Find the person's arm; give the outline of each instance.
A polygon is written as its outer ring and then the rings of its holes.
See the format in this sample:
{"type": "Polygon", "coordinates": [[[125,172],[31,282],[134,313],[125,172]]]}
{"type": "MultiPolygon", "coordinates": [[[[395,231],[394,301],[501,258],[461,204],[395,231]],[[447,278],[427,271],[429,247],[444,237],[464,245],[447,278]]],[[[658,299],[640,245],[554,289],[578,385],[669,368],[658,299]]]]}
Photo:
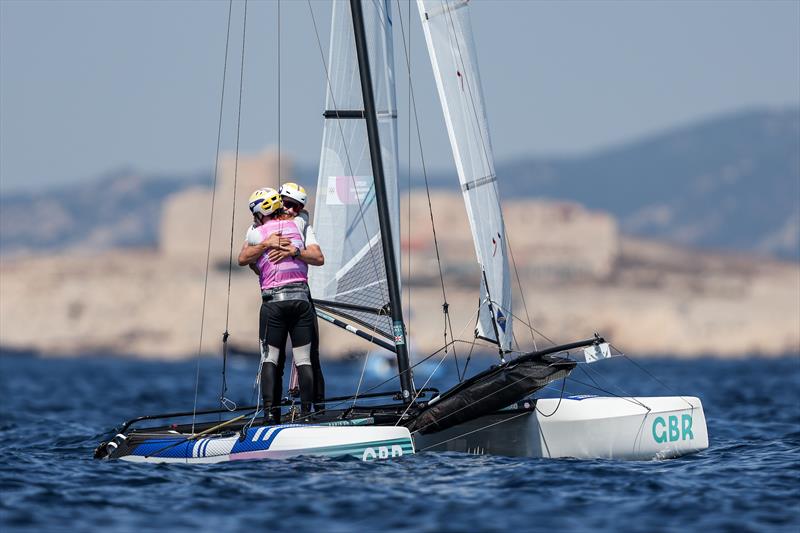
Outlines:
{"type": "Polygon", "coordinates": [[[244,266],[254,264],[268,249],[281,249],[282,246],[290,245],[291,240],[281,237],[281,233],[274,233],[259,244],[252,245],[247,242],[244,243],[242,248],[238,257],[238,262],[239,266],[244,266]]]}
{"type": "Polygon", "coordinates": [[[313,243],[299,253],[298,258],[310,266],[320,266],[324,265],[324,256],[319,245],[313,243]]]}
{"type": "Polygon", "coordinates": [[[269,250],[268,254],[268,258],[271,262],[276,263],[290,257],[295,257],[309,265],[314,266],[322,266],[324,263],[324,256],[319,245],[313,244],[304,249],[298,248],[293,245],[283,246],[269,250]]]}
{"type": "Polygon", "coordinates": [[[251,245],[245,241],[238,257],[238,262],[239,266],[245,266],[254,264],[263,253],[269,248],[265,241],[259,244],[251,245]]]}
{"type": "Polygon", "coordinates": [[[312,266],[322,266],[324,263],[324,257],[316,237],[313,227],[308,223],[305,229],[304,240],[307,252],[306,257],[301,260],[312,266]]]}

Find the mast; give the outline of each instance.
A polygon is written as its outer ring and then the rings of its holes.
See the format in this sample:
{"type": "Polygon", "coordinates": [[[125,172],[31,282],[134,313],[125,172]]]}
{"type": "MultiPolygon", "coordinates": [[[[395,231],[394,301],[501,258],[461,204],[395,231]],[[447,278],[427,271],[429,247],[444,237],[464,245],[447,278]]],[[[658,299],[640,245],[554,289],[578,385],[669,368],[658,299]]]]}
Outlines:
{"type": "Polygon", "coordinates": [[[366,125],[376,196],[376,202],[381,233],[381,240],[388,287],[395,347],[403,401],[407,403],[412,402],[415,392],[409,361],[408,346],[406,342],[397,267],[392,238],[392,230],[391,226],[377,120],[369,61],[361,0],[350,0],[356,50],[358,61],[366,125]]]}

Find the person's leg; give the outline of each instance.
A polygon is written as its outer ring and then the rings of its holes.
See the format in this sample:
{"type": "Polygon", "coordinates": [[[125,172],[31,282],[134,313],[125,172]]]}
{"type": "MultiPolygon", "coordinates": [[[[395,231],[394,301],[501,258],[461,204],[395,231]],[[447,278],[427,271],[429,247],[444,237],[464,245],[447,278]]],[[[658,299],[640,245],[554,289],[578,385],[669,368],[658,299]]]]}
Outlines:
{"type": "MultiPolygon", "coordinates": [[[[283,320],[280,302],[269,302],[262,305],[262,313],[266,327],[264,347],[262,351],[261,378],[261,389],[264,407],[265,418],[274,416],[273,407],[276,401],[280,401],[280,396],[276,397],[276,389],[281,386],[277,383],[282,373],[281,361],[280,356],[281,346],[285,346],[288,332],[283,320]]],[[[272,417],[271,422],[277,422],[272,417]]]]}
{"type": "Polygon", "coordinates": [[[315,390],[314,379],[314,372],[311,361],[311,346],[314,334],[314,317],[310,303],[306,301],[292,301],[295,319],[289,328],[292,341],[294,358],[297,368],[300,385],[301,409],[301,414],[305,416],[310,414],[313,403],[315,390]]]}
{"type": "Polygon", "coordinates": [[[286,342],[280,348],[277,367],[277,372],[275,377],[273,399],[273,405],[271,413],[272,418],[275,423],[280,423],[281,411],[280,403],[282,399],[282,388],[286,357],[286,342]]]}

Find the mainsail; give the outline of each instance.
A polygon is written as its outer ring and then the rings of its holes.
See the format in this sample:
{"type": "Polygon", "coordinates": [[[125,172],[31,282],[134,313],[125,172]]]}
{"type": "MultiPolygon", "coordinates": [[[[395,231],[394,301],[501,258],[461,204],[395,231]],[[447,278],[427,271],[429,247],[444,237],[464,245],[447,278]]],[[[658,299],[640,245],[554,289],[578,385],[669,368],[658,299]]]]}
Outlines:
{"type": "Polygon", "coordinates": [[[509,275],[506,234],[502,214],[476,56],[473,43],[467,0],[418,0],[418,6],[448,131],[450,141],[467,211],[481,273],[481,292],[476,333],[479,337],[495,342],[505,351],[511,350],[512,335],[512,300],[509,275]]]}
{"type": "MultiPolygon", "coordinates": [[[[346,3],[334,2],[329,58],[326,70],[328,81],[324,129],[316,196],[314,225],[319,241],[324,244],[325,266],[310,269],[309,281],[313,297],[321,305],[390,339],[394,339],[392,320],[385,312],[389,305],[389,299],[373,177],[363,108],[363,103],[350,9],[346,3]]],[[[390,1],[363,2],[364,21],[368,42],[369,56],[374,59],[371,71],[375,98],[391,225],[393,229],[392,241],[397,265],[399,265],[399,194],[397,184],[397,157],[396,106],[390,1]]]]}

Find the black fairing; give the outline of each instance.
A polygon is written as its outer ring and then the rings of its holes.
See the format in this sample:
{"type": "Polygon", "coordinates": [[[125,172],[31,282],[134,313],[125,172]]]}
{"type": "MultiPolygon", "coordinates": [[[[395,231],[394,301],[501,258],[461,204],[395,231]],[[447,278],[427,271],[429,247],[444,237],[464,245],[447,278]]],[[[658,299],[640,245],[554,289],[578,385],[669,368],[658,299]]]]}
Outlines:
{"type": "Polygon", "coordinates": [[[524,398],[553,381],[564,378],[573,370],[577,363],[570,359],[549,355],[532,354],[523,356],[480,373],[454,387],[442,394],[440,398],[407,424],[409,429],[424,434],[440,431],[506,407],[524,398]]]}

